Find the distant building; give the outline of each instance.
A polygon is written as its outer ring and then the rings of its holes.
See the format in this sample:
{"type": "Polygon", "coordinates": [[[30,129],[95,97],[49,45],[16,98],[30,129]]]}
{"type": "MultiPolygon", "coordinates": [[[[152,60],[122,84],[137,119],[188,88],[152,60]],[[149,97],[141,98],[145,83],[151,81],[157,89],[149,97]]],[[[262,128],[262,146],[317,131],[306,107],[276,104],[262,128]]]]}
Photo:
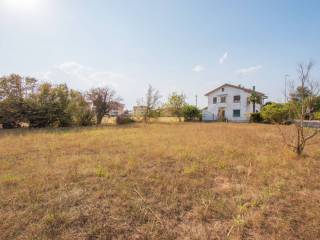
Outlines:
{"type": "Polygon", "coordinates": [[[118,116],[124,113],[124,111],[125,105],[121,103],[117,102],[112,102],[112,107],[108,114],[108,115],[113,116],[118,116]]]}
{"type": "MultiPolygon", "coordinates": [[[[114,101],[109,104],[111,104],[111,108],[109,112],[105,115],[113,116],[117,116],[120,115],[124,113],[125,106],[126,105],[116,101],[114,101]]],[[[90,107],[90,109],[94,111],[95,110],[95,106],[94,106],[92,101],[87,101],[90,107]]]]}
{"type": "Polygon", "coordinates": [[[225,84],[205,94],[208,98],[208,105],[203,111],[203,120],[205,121],[220,120],[241,121],[245,122],[249,120],[250,116],[254,109],[255,112],[259,112],[264,103],[264,101],[267,97],[265,94],[254,90],[255,88],[251,89],[245,88],[239,85],[239,86],[234,85],[230,84],[225,84]],[[261,100],[255,104],[255,110],[252,104],[249,100],[250,96],[254,91],[261,100]]]}
{"type": "Polygon", "coordinates": [[[144,116],[145,112],[146,112],[147,108],[146,106],[134,106],[133,109],[133,116],[136,117],[140,117],[144,116]]]}

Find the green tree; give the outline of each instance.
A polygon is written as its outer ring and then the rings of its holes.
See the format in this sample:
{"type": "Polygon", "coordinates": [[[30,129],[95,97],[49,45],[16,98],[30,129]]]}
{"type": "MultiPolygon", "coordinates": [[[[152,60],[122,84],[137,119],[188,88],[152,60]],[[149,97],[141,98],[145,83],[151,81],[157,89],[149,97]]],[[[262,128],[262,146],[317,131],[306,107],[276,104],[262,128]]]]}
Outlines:
{"type": "Polygon", "coordinates": [[[172,115],[178,117],[179,121],[180,122],[181,122],[181,118],[183,115],[183,108],[186,104],[186,97],[183,93],[179,94],[175,92],[173,92],[168,98],[168,103],[167,101],[166,107],[168,108],[172,115]]]}
{"type": "Polygon", "coordinates": [[[81,92],[73,90],[70,90],[69,96],[70,100],[68,107],[68,111],[71,116],[73,124],[73,125],[80,126],[88,126],[93,125],[94,121],[94,113],[91,109],[89,104],[86,100],[84,95],[81,92]]]}
{"type": "Polygon", "coordinates": [[[274,103],[270,103],[272,104],[265,105],[262,109],[260,113],[262,118],[264,119],[264,121],[272,123],[282,123],[286,122],[289,119],[290,115],[290,111],[289,106],[288,104],[274,103]]]}
{"type": "Polygon", "coordinates": [[[255,87],[254,86],[253,91],[249,97],[249,102],[252,103],[253,107],[253,113],[257,112],[256,111],[256,106],[257,102],[259,104],[261,104],[261,100],[262,100],[260,95],[255,91],[255,87]]]}
{"type": "Polygon", "coordinates": [[[26,121],[26,117],[27,109],[26,100],[32,93],[36,87],[36,83],[37,81],[33,78],[24,78],[19,75],[15,74],[10,74],[12,75],[0,77],[0,122],[4,128],[10,128],[19,127],[21,123],[26,121]]]}
{"type": "Polygon", "coordinates": [[[31,128],[32,127],[64,127],[72,125],[72,118],[71,114],[68,110],[69,105],[70,101],[69,96],[69,91],[68,87],[64,84],[57,85],[55,86],[48,83],[44,83],[39,86],[36,93],[33,94],[27,102],[28,104],[28,110],[27,117],[31,128]]]}
{"type": "Polygon", "coordinates": [[[199,120],[201,117],[201,112],[196,106],[192,105],[185,105],[183,108],[183,115],[186,121],[190,121],[199,120]]]}

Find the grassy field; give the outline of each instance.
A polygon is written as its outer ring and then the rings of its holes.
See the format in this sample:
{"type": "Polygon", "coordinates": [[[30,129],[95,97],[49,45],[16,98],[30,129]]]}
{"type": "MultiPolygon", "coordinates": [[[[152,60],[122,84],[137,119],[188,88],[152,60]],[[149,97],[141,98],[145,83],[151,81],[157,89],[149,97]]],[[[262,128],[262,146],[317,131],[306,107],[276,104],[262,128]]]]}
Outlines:
{"type": "Polygon", "coordinates": [[[212,123],[214,124],[192,123],[180,124],[138,124],[122,127],[52,130],[26,130],[0,131],[0,239],[261,239],[320,239],[320,138],[315,138],[312,145],[307,147],[303,156],[298,158],[284,147],[277,128],[271,125],[212,123]]]}

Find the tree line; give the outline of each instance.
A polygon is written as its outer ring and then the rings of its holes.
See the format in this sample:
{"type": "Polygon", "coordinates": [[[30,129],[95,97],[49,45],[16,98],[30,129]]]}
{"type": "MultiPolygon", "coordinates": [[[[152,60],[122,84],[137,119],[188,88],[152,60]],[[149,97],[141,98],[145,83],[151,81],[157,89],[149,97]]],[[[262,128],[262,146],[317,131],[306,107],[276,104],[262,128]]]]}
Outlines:
{"type": "Polygon", "coordinates": [[[93,88],[83,93],[79,91],[70,88],[65,84],[39,83],[35,78],[29,77],[25,77],[15,74],[0,77],[0,124],[5,128],[19,128],[22,124],[26,124],[30,127],[38,128],[43,127],[57,127],[80,126],[89,126],[95,124],[100,124],[104,115],[108,113],[120,100],[116,96],[115,91],[108,87],[100,88],[93,88]]]}
{"type": "MultiPolygon", "coordinates": [[[[41,83],[34,78],[30,77],[23,77],[17,74],[13,74],[0,77],[0,123],[3,128],[18,128],[25,124],[32,128],[55,127],[86,126],[101,124],[103,117],[109,113],[113,109],[117,108],[121,101],[114,90],[109,87],[105,87],[93,88],[87,91],[83,92],[68,88],[67,84],[52,84],[47,82],[41,83]]],[[[186,103],[186,96],[175,92],[170,95],[166,103],[162,105],[160,102],[161,97],[158,91],[149,85],[146,95],[138,103],[144,107],[143,116],[143,120],[148,123],[151,118],[157,117],[164,113],[167,115],[179,117],[180,122],[183,117],[187,120],[199,120],[201,117],[201,112],[197,107],[186,103]]],[[[133,122],[128,116],[119,116],[117,120],[120,123],[133,122]]]]}
{"type": "Polygon", "coordinates": [[[152,118],[156,118],[162,116],[170,116],[177,117],[180,123],[183,119],[186,121],[194,121],[201,120],[202,115],[201,114],[201,110],[196,106],[187,103],[185,94],[176,92],[172,92],[168,97],[165,103],[162,104],[160,101],[161,100],[161,96],[158,90],[149,85],[145,97],[138,101],[138,106],[143,107],[142,116],[144,122],[148,122],[152,118]]]}

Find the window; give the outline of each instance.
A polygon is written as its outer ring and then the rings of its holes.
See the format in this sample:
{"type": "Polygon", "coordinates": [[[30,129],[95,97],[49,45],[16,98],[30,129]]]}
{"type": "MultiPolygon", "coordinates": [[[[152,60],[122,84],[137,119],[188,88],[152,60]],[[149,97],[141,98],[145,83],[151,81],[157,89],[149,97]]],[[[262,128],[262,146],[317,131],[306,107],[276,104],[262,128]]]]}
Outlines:
{"type": "Polygon", "coordinates": [[[239,103],[240,101],[240,95],[237,95],[233,97],[234,103],[239,103]]]}
{"type": "Polygon", "coordinates": [[[216,104],[217,102],[217,97],[213,97],[213,104],[216,104]]]}
{"type": "Polygon", "coordinates": [[[220,89],[223,91],[221,92],[224,92],[224,88],[220,89]]]}
{"type": "Polygon", "coordinates": [[[233,109],[233,117],[240,117],[240,110],[239,109],[235,109],[234,111],[233,109]]]}
{"type": "Polygon", "coordinates": [[[221,103],[225,103],[226,101],[226,97],[224,96],[222,97],[220,97],[220,101],[221,103]]]}

